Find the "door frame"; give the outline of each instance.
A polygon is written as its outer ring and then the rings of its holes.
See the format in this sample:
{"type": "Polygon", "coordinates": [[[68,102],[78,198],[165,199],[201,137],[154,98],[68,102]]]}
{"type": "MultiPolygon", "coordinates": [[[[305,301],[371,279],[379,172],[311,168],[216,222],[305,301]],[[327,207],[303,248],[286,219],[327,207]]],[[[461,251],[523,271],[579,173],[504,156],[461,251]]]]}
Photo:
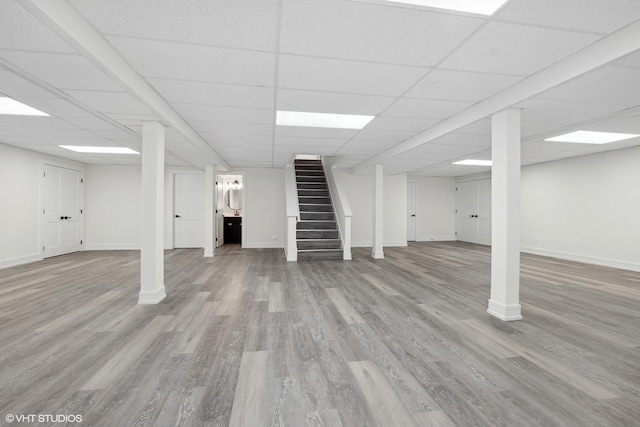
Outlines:
{"type": "Polygon", "coordinates": [[[176,175],[182,174],[205,175],[204,171],[191,169],[172,169],[165,174],[165,238],[165,249],[175,249],[175,226],[174,222],[176,189],[175,191],[176,175]],[[166,182],[166,180],[170,180],[170,184],[166,182]]]}
{"type": "MultiPolygon", "coordinates": [[[[38,252],[40,261],[45,258],[44,249],[45,236],[43,213],[45,204],[44,199],[45,193],[43,179],[46,166],[51,166],[75,171],[80,173],[80,176],[84,183],[85,175],[85,169],[83,165],[79,164],[75,164],[49,160],[39,160],[38,183],[38,252]]],[[[80,239],[80,251],[84,251],[86,243],[84,241],[85,230],[84,211],[84,187],[82,187],[79,196],[79,204],[83,212],[80,216],[80,223],[79,227],[80,239]]]]}
{"type": "MultiPolygon", "coordinates": [[[[203,245],[198,247],[204,247],[204,239],[205,241],[204,232],[205,228],[204,223],[206,221],[205,214],[205,173],[188,173],[178,172],[172,175],[173,183],[172,181],[173,189],[173,201],[172,205],[173,209],[172,222],[173,234],[172,238],[174,248],[176,245],[176,216],[175,218],[176,210],[176,204],[179,192],[178,193],[177,186],[178,178],[182,176],[199,176],[201,179],[202,187],[199,195],[202,208],[200,214],[201,214],[202,226],[200,239],[201,239],[203,245]]],[[[183,246],[186,248],[192,248],[192,246],[183,246]]],[[[193,246],[194,249],[199,246],[193,246]]]]}
{"type": "MultiPolygon", "coordinates": [[[[241,241],[241,247],[245,247],[246,243],[246,237],[247,211],[248,213],[247,204],[247,194],[246,190],[247,186],[246,175],[244,171],[238,171],[230,170],[232,171],[218,172],[216,173],[215,178],[216,198],[217,196],[217,186],[221,181],[222,177],[231,175],[236,176],[241,176],[242,180],[242,218],[241,241]]],[[[218,210],[217,206],[218,200],[215,200],[216,208],[214,214],[216,219],[214,229],[215,235],[217,238],[219,224],[217,220],[218,210]]],[[[214,244],[217,248],[217,242],[214,241],[214,244]]],[[[224,196],[224,190],[223,192],[223,198],[224,196]]]]}

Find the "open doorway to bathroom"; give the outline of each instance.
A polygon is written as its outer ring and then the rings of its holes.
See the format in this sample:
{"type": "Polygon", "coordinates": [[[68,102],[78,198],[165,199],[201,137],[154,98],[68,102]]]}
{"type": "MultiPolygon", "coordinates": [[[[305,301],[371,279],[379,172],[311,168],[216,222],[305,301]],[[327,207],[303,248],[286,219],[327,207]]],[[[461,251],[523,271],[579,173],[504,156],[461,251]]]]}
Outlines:
{"type": "Polygon", "coordinates": [[[237,245],[241,247],[243,234],[242,230],[243,226],[244,180],[242,174],[226,174],[224,175],[218,175],[216,181],[216,198],[217,202],[216,211],[216,247],[224,245],[237,245]]]}

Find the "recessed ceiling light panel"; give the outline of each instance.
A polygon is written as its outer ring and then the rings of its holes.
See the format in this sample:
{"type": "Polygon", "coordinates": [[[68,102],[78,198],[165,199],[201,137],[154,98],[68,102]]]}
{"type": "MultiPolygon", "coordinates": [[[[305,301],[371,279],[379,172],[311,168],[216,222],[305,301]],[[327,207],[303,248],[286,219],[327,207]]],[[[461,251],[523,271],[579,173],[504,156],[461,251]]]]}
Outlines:
{"type": "Polygon", "coordinates": [[[420,6],[457,11],[490,16],[494,13],[504,4],[509,0],[384,0],[386,1],[396,3],[402,3],[420,6]]]}
{"type": "Polygon", "coordinates": [[[7,115],[14,115],[37,116],[48,116],[50,115],[13,99],[8,97],[4,97],[0,96],[0,114],[7,115]]]}
{"type": "Polygon", "coordinates": [[[67,149],[73,151],[82,153],[103,154],[140,154],[140,153],[131,149],[124,147],[107,147],[85,146],[75,146],[59,145],[59,147],[67,149]]]}
{"type": "Polygon", "coordinates": [[[586,131],[581,131],[583,130],[545,139],[545,141],[577,143],[598,144],[603,144],[634,138],[640,136],[637,134],[613,133],[606,132],[586,131]]]}
{"type": "Polygon", "coordinates": [[[363,129],[375,116],[357,115],[320,113],[288,111],[277,111],[276,124],[280,126],[318,127],[323,128],[363,129]]]}
{"type": "Polygon", "coordinates": [[[492,161],[490,160],[483,160],[468,159],[452,163],[455,165],[460,165],[479,166],[492,166],[492,161]]]}

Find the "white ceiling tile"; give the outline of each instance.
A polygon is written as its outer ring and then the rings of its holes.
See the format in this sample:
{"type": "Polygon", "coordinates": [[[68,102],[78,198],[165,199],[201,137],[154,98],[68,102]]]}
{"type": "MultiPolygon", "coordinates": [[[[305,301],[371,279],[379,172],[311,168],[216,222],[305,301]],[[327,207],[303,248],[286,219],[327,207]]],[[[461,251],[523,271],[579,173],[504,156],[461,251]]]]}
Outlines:
{"type": "Polygon", "coordinates": [[[274,124],[274,114],[272,110],[267,109],[244,108],[215,106],[209,105],[181,104],[174,103],[173,107],[182,117],[188,121],[207,120],[241,124],[245,123],[270,124],[274,124]]]}
{"type": "Polygon", "coordinates": [[[281,42],[280,47],[282,53],[287,53],[410,65],[431,66],[437,63],[451,50],[463,41],[484,22],[484,20],[466,16],[443,14],[345,1],[331,0],[285,0],[283,4],[281,42]]]}
{"type": "Polygon", "coordinates": [[[186,81],[163,79],[149,79],[149,81],[166,100],[171,103],[210,105],[240,107],[267,108],[273,108],[274,104],[274,89],[266,87],[234,85],[186,81]]]}
{"type": "Polygon", "coordinates": [[[279,70],[278,83],[281,88],[351,93],[356,94],[391,96],[399,96],[426,74],[427,69],[382,64],[330,59],[282,55],[279,62],[279,70]]]}
{"type": "Polygon", "coordinates": [[[75,128],[73,125],[57,118],[53,117],[29,116],[0,115],[0,128],[7,129],[16,133],[20,129],[29,129],[33,128],[48,129],[71,129],[75,128]]]}
{"type": "Polygon", "coordinates": [[[270,53],[231,49],[171,42],[134,39],[111,36],[109,40],[123,55],[136,70],[145,77],[245,85],[268,86],[274,86],[275,55],[270,53]]]}
{"type": "Polygon", "coordinates": [[[18,51],[0,50],[0,57],[21,68],[38,78],[60,89],[101,90],[109,90],[118,91],[122,89],[88,60],[79,55],[18,51]]]}
{"type": "Polygon", "coordinates": [[[480,135],[467,134],[455,133],[451,133],[437,139],[425,145],[425,146],[432,145],[447,145],[451,146],[456,145],[480,147],[482,148],[491,146],[491,140],[490,136],[480,135]]]}
{"type": "Polygon", "coordinates": [[[221,136],[226,135],[237,135],[241,136],[246,135],[269,136],[273,136],[274,130],[274,125],[270,124],[243,123],[241,124],[208,120],[188,120],[189,124],[200,134],[208,134],[221,136]]]}
{"type": "Polygon", "coordinates": [[[118,113],[119,114],[155,114],[152,110],[130,94],[123,92],[91,91],[92,90],[69,90],[67,92],[70,96],[101,113],[106,114],[118,113]]]}
{"type": "Polygon", "coordinates": [[[94,26],[104,33],[163,40],[173,40],[192,43],[262,50],[275,50],[277,31],[277,0],[235,0],[231,2],[223,0],[182,0],[178,2],[173,1],[143,0],[138,1],[122,0],[97,1],[92,0],[73,0],[72,2],[94,26]]]}
{"type": "Polygon", "coordinates": [[[440,64],[441,68],[523,76],[542,69],[574,53],[599,39],[598,35],[562,31],[554,29],[520,25],[500,22],[491,22],[481,29],[450,56],[440,64]]]}
{"type": "Polygon", "coordinates": [[[613,65],[609,65],[578,77],[540,94],[539,98],[571,102],[599,104],[614,105],[621,109],[633,106],[640,105],[640,86],[638,82],[639,70],[631,68],[613,65]]]}
{"type": "Polygon", "coordinates": [[[633,116],[611,121],[604,123],[588,127],[587,130],[610,132],[626,133],[635,134],[640,134],[640,115],[635,115],[633,116]]]}
{"type": "Polygon", "coordinates": [[[478,102],[510,86],[520,80],[520,77],[495,74],[468,72],[436,69],[432,71],[414,87],[406,93],[406,97],[414,98],[435,99],[478,102]]]}
{"type": "Polygon", "coordinates": [[[210,133],[200,133],[201,137],[204,139],[216,150],[228,147],[255,145],[267,146],[271,147],[273,140],[273,136],[249,135],[228,134],[210,133]]]}
{"type": "Polygon", "coordinates": [[[92,113],[88,112],[84,109],[79,107],[64,99],[48,98],[22,98],[21,101],[30,106],[46,113],[52,116],[62,118],[72,117],[79,118],[90,118],[94,117],[92,113]]]}
{"type": "Polygon", "coordinates": [[[336,139],[346,141],[356,135],[360,130],[346,129],[316,128],[289,126],[276,126],[275,131],[276,136],[311,138],[319,138],[336,139]]]}
{"type": "Polygon", "coordinates": [[[50,141],[54,139],[85,140],[104,140],[100,137],[93,133],[83,129],[62,129],[40,128],[24,128],[19,130],[20,135],[34,137],[43,140],[50,141]]]}
{"type": "Polygon", "coordinates": [[[25,98],[56,98],[51,92],[40,87],[30,82],[11,71],[0,68],[0,93],[4,94],[18,100],[25,98]]]}
{"type": "Polygon", "coordinates": [[[391,143],[396,144],[401,142],[415,135],[415,132],[394,131],[390,131],[374,130],[364,129],[359,132],[356,136],[352,138],[352,141],[383,141],[387,143],[391,143]]]}
{"type": "Polygon", "coordinates": [[[597,117],[617,111],[615,106],[595,104],[571,103],[534,98],[526,101],[518,105],[521,110],[521,118],[523,122],[544,123],[556,123],[560,125],[567,125],[593,119],[597,117]]]}
{"type": "Polygon", "coordinates": [[[1,6],[3,11],[0,14],[0,48],[22,50],[47,51],[52,52],[71,53],[75,53],[74,49],[65,42],[45,26],[35,17],[16,2],[12,1],[3,1],[1,6]]]}
{"type": "Polygon", "coordinates": [[[419,132],[431,127],[440,121],[440,119],[403,118],[401,117],[388,117],[384,115],[381,115],[372,120],[366,127],[367,130],[401,131],[414,132],[419,132]]]}
{"type": "Polygon", "coordinates": [[[386,110],[384,115],[390,117],[424,118],[433,119],[444,119],[462,111],[472,105],[472,103],[463,101],[426,100],[425,99],[402,98],[386,110]]]}
{"type": "Polygon", "coordinates": [[[637,51],[633,53],[623,57],[619,60],[614,62],[614,64],[618,64],[619,65],[640,68],[640,51],[637,51]]]}
{"type": "Polygon", "coordinates": [[[277,110],[345,114],[378,115],[396,99],[393,97],[371,96],[342,93],[296,90],[279,89],[277,93],[277,110]]]}
{"type": "Polygon", "coordinates": [[[534,1],[526,0],[510,0],[496,15],[497,20],[508,20],[537,25],[590,32],[610,33],[637,20],[640,16],[640,3],[636,0],[617,0],[613,2],[600,0],[538,0],[534,1]]]}
{"type": "Polygon", "coordinates": [[[298,137],[276,136],[274,139],[274,147],[279,148],[286,146],[298,146],[303,147],[306,149],[310,147],[314,147],[321,150],[329,149],[334,150],[340,147],[344,144],[344,141],[340,139],[318,138],[302,138],[298,137]]]}
{"type": "Polygon", "coordinates": [[[61,119],[71,124],[87,130],[121,130],[118,125],[107,120],[108,119],[103,120],[99,118],[93,117],[70,117],[66,116],[61,119]]]}

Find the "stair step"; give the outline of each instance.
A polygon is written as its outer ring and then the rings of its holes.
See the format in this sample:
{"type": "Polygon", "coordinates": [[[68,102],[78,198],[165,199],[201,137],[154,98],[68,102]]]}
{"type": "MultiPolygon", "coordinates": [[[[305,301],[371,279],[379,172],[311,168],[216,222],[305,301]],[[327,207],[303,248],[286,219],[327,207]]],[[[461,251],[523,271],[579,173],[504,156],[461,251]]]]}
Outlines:
{"type": "Polygon", "coordinates": [[[300,189],[321,190],[328,190],[328,187],[326,183],[316,183],[318,182],[310,183],[302,183],[298,182],[297,184],[297,188],[300,189]]]}
{"type": "Polygon", "coordinates": [[[327,249],[325,250],[306,250],[298,251],[298,261],[306,261],[343,260],[343,249],[327,249]]]}
{"type": "Polygon", "coordinates": [[[337,230],[337,223],[334,221],[312,220],[306,220],[304,221],[298,221],[296,228],[298,230],[309,230],[328,229],[332,229],[337,230]]]}
{"type": "Polygon", "coordinates": [[[318,196],[329,197],[329,191],[327,190],[319,189],[321,190],[315,189],[298,189],[298,195],[301,196],[318,196]]]}
{"type": "Polygon", "coordinates": [[[297,243],[298,251],[311,249],[315,250],[330,249],[341,249],[341,244],[340,240],[336,239],[319,239],[317,240],[298,240],[297,243]]]}
{"type": "Polygon", "coordinates": [[[299,183],[312,183],[316,182],[325,183],[326,181],[325,177],[323,176],[296,176],[296,182],[299,183]]]}
{"type": "Polygon", "coordinates": [[[317,169],[297,169],[296,172],[296,176],[325,176],[324,171],[325,170],[317,169]]]}
{"type": "Polygon", "coordinates": [[[296,231],[296,237],[298,240],[305,239],[338,239],[339,235],[338,230],[334,229],[328,229],[300,230],[300,229],[296,231]]]}
{"type": "Polygon", "coordinates": [[[330,204],[304,204],[300,203],[299,205],[299,209],[300,211],[311,212],[333,212],[333,206],[330,204]]]}
{"type": "Polygon", "coordinates": [[[326,197],[299,197],[298,199],[300,204],[323,204],[321,205],[331,204],[331,199],[326,197]]]}
{"type": "Polygon", "coordinates": [[[304,221],[305,220],[316,220],[331,221],[335,221],[335,217],[333,213],[334,212],[300,212],[300,219],[304,221]]]}

